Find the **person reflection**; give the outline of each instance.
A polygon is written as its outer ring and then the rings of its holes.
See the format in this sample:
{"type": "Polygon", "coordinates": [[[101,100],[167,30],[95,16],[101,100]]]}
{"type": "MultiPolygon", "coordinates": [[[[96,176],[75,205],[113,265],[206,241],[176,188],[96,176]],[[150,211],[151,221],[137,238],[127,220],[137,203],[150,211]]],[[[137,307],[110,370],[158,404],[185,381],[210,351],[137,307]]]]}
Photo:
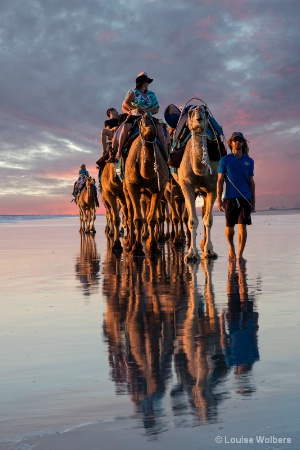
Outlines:
{"type": "MultiPolygon", "coordinates": [[[[177,326],[177,334],[178,344],[175,355],[175,366],[179,382],[177,387],[172,391],[173,401],[173,407],[179,416],[179,410],[187,412],[184,404],[183,393],[187,393],[189,403],[202,425],[216,421],[217,415],[217,406],[223,398],[222,394],[217,394],[214,388],[226,378],[227,369],[221,347],[219,317],[215,305],[212,278],[213,261],[203,260],[201,266],[205,276],[204,295],[199,294],[197,276],[198,267],[194,263],[188,267],[190,271],[187,282],[187,306],[184,316],[181,311],[181,318],[177,326]]],[[[186,420],[182,414],[180,420],[186,420]]]]}
{"type": "Polygon", "coordinates": [[[86,234],[81,234],[80,250],[80,254],[77,258],[75,266],[76,278],[80,280],[80,281],[84,296],[90,296],[91,291],[97,289],[99,282],[100,256],[97,252],[96,245],[94,238],[94,235],[86,234]]]}
{"type": "Polygon", "coordinates": [[[220,318],[222,348],[228,367],[234,367],[234,371],[238,385],[237,392],[243,395],[251,395],[255,390],[250,374],[254,363],[259,360],[258,339],[257,335],[258,325],[258,312],[253,311],[253,298],[250,298],[246,279],[246,262],[229,261],[227,288],[228,304],[227,311],[223,311],[220,318]]]}

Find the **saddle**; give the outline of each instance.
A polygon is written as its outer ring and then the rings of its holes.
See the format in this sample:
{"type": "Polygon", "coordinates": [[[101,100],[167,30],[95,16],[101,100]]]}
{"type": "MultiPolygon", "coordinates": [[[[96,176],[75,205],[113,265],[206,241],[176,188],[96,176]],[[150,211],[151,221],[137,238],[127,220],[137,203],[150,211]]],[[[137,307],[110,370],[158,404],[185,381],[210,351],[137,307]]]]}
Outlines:
{"type": "MultiPolygon", "coordinates": [[[[132,127],[130,134],[124,144],[122,151],[121,158],[116,161],[114,157],[116,155],[112,152],[112,148],[111,143],[108,151],[99,158],[96,162],[97,168],[99,169],[98,176],[99,188],[99,192],[102,193],[102,173],[106,163],[107,162],[113,163],[115,167],[115,171],[116,175],[121,181],[125,179],[125,165],[128,154],[131,146],[140,133],[138,125],[136,121],[132,127]]],[[[123,121],[116,132],[116,138],[119,143],[119,141],[121,132],[124,125],[123,121]]],[[[161,149],[162,147],[160,142],[157,138],[157,143],[161,149]]],[[[165,136],[167,136],[167,131],[163,128],[165,136]]]]}
{"type": "MultiPolygon", "coordinates": [[[[192,105],[186,106],[182,112],[175,104],[171,104],[165,109],[164,116],[165,120],[170,127],[175,129],[175,134],[173,137],[173,144],[168,161],[169,166],[173,168],[179,168],[187,141],[190,139],[191,134],[188,128],[187,123],[188,111],[196,106],[192,105]]],[[[208,120],[208,128],[206,129],[207,139],[207,148],[210,161],[218,161],[228,153],[222,140],[223,134],[223,129],[208,110],[209,115],[208,120]]]]}

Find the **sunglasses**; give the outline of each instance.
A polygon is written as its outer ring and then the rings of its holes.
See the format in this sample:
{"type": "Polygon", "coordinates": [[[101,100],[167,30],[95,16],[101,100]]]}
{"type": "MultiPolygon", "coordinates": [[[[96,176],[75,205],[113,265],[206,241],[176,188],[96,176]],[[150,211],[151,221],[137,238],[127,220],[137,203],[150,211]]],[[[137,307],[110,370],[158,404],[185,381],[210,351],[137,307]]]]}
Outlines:
{"type": "Polygon", "coordinates": [[[237,137],[235,138],[233,138],[232,141],[235,142],[243,142],[245,141],[241,138],[237,137]]]}

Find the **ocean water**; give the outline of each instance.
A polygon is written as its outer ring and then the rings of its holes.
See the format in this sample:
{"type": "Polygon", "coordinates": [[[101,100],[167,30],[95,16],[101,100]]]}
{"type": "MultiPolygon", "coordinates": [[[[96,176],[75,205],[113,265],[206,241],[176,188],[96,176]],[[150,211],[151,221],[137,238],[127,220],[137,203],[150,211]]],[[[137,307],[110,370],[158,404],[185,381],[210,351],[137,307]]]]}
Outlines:
{"type": "Polygon", "coordinates": [[[77,215],[0,215],[0,224],[11,223],[15,223],[31,221],[40,220],[46,220],[61,219],[66,218],[77,217],[77,215]]]}
{"type": "MultiPolygon", "coordinates": [[[[224,216],[215,213],[212,238],[218,258],[211,262],[184,263],[185,248],[175,248],[168,242],[162,245],[161,255],[157,257],[133,258],[124,251],[119,258],[112,254],[110,241],[105,234],[105,216],[96,217],[96,236],[80,236],[77,216],[34,216],[2,217],[0,224],[1,283],[0,352],[1,367],[0,380],[0,450],[26,449],[47,450],[51,448],[67,450],[108,448],[197,449],[225,448],[217,444],[222,441],[226,448],[300,448],[299,433],[299,354],[298,343],[300,326],[299,285],[300,253],[299,213],[294,212],[272,212],[253,214],[253,225],[248,228],[248,239],[245,252],[246,265],[232,264],[227,261],[227,245],[224,235],[224,216]]],[[[199,224],[198,237],[200,242],[202,230],[199,224]]]]}

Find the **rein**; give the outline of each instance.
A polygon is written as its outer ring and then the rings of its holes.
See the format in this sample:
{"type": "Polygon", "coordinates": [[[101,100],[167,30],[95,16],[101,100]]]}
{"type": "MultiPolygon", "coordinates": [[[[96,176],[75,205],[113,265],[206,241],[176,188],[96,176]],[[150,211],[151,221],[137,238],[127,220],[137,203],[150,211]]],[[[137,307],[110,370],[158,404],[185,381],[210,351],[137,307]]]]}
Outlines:
{"type": "MultiPolygon", "coordinates": [[[[203,153],[201,163],[202,164],[208,167],[210,174],[212,174],[212,170],[210,165],[208,161],[208,156],[207,147],[205,142],[205,138],[207,138],[206,128],[203,128],[202,132],[193,131],[192,129],[191,133],[192,141],[192,146],[194,154],[196,155],[196,148],[195,143],[196,139],[195,138],[196,136],[200,136],[203,153]]],[[[196,111],[194,108],[192,111],[192,118],[196,111]]]]}

